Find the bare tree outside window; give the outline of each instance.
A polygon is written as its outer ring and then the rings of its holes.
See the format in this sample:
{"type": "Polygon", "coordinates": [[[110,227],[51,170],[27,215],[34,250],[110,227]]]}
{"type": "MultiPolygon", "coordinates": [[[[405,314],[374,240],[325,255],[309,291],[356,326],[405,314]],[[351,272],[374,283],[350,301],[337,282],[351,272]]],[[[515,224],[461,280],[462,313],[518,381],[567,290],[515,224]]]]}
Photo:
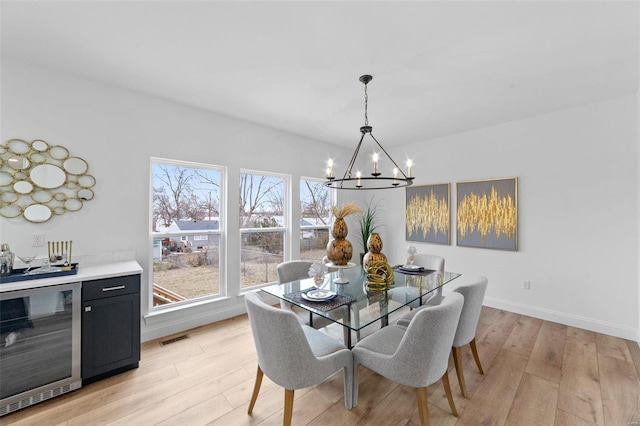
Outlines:
{"type": "Polygon", "coordinates": [[[211,166],[158,160],[152,162],[152,215],[153,257],[154,261],[153,274],[153,293],[155,306],[216,295],[220,294],[220,251],[222,234],[221,213],[221,187],[222,169],[211,166]]]}
{"type": "Polygon", "coordinates": [[[278,176],[259,173],[241,173],[240,178],[239,197],[241,249],[241,286],[244,288],[275,281],[277,264],[284,260],[284,237],[287,224],[286,199],[286,182],[284,178],[278,176]]]}
{"type": "Polygon", "coordinates": [[[300,238],[300,258],[316,262],[321,262],[326,252],[326,246],[329,240],[329,228],[331,220],[332,190],[325,186],[322,181],[308,178],[300,180],[300,207],[301,211],[300,238]]]}

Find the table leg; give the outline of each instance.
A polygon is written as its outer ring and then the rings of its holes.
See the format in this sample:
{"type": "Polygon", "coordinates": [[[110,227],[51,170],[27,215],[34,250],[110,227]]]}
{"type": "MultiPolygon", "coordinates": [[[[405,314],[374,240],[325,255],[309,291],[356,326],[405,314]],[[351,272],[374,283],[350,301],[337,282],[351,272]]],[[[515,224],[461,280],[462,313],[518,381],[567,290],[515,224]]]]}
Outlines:
{"type": "Polygon", "coordinates": [[[344,326],[343,327],[343,337],[345,346],[350,349],[352,348],[351,335],[351,331],[348,327],[344,326]]]}
{"type": "MultiPolygon", "coordinates": [[[[352,348],[351,331],[349,327],[343,325],[343,337],[345,346],[350,349],[352,348]]],[[[346,312],[345,314],[347,323],[351,323],[351,310],[349,305],[347,305],[345,310],[346,312]]]]}

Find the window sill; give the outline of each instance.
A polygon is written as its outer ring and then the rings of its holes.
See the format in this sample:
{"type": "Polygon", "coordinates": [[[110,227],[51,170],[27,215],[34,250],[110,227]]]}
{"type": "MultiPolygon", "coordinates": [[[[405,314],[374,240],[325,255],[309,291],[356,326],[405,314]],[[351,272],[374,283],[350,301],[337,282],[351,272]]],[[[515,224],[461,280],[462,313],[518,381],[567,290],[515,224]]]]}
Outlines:
{"type": "Polygon", "coordinates": [[[196,301],[188,303],[181,303],[175,306],[171,306],[160,308],[155,308],[146,315],[143,318],[146,324],[152,324],[157,322],[161,322],[161,318],[167,315],[171,315],[176,313],[200,308],[201,307],[205,307],[223,302],[227,302],[233,298],[224,296],[219,298],[196,301]]]}

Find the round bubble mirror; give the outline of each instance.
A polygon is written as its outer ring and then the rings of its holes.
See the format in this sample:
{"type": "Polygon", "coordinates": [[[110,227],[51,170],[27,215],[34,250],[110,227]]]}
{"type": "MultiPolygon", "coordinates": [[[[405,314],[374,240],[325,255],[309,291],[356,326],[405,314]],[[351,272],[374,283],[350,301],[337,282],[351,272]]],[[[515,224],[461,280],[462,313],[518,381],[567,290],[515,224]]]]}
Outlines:
{"type": "Polygon", "coordinates": [[[13,187],[16,192],[22,194],[29,194],[33,191],[33,186],[30,182],[26,181],[20,181],[15,183],[13,187]]]}
{"type": "Polygon", "coordinates": [[[87,171],[88,167],[87,163],[83,159],[75,157],[71,157],[64,161],[63,165],[66,172],[75,175],[79,175],[83,174],[87,171]]]}
{"type": "Polygon", "coordinates": [[[38,204],[34,204],[29,206],[24,210],[23,215],[28,221],[38,223],[47,221],[51,217],[52,213],[51,209],[44,205],[38,204]]]}
{"type": "Polygon", "coordinates": [[[49,189],[57,188],[63,185],[66,179],[66,176],[63,170],[57,166],[49,164],[42,164],[44,165],[39,165],[33,168],[30,174],[30,178],[37,187],[49,189]]]}
{"type": "Polygon", "coordinates": [[[88,201],[93,199],[94,195],[93,191],[89,189],[82,189],[78,191],[78,197],[82,200],[88,201]]]}
{"type": "Polygon", "coordinates": [[[83,159],[72,154],[68,148],[37,139],[30,142],[20,139],[12,139],[0,144],[0,216],[8,218],[24,217],[28,221],[36,223],[45,222],[55,216],[80,210],[84,204],[94,198],[94,193],[91,189],[96,183],[95,178],[89,174],[89,164],[83,159]]]}
{"type": "Polygon", "coordinates": [[[30,162],[27,158],[19,156],[12,156],[14,157],[9,157],[7,160],[7,164],[12,168],[16,170],[24,170],[30,167],[30,162]]]}

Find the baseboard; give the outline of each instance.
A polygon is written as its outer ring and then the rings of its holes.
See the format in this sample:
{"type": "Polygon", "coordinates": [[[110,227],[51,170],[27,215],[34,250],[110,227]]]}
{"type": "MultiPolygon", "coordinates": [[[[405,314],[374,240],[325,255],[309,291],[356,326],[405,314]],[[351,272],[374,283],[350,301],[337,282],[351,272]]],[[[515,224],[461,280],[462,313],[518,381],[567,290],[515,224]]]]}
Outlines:
{"type": "MultiPolygon", "coordinates": [[[[630,340],[640,343],[640,330],[630,328],[614,324],[546,309],[487,297],[484,301],[484,305],[493,308],[554,322],[630,340]]],[[[234,317],[246,313],[244,304],[230,306],[224,309],[209,310],[199,315],[190,314],[177,318],[173,316],[170,321],[163,321],[153,324],[149,321],[143,329],[140,337],[143,342],[182,332],[193,328],[234,317]]]]}
{"type": "Polygon", "coordinates": [[[499,309],[540,319],[579,328],[634,341],[640,343],[640,337],[639,330],[630,328],[617,324],[609,323],[588,318],[550,310],[529,305],[520,304],[486,297],[484,301],[484,305],[492,308],[499,309]]]}
{"type": "Polygon", "coordinates": [[[233,305],[222,309],[211,310],[196,314],[192,311],[187,315],[172,315],[171,320],[167,321],[156,322],[151,324],[148,322],[141,332],[141,341],[143,342],[156,339],[178,333],[197,327],[231,318],[246,313],[246,309],[244,304],[233,305]]]}

